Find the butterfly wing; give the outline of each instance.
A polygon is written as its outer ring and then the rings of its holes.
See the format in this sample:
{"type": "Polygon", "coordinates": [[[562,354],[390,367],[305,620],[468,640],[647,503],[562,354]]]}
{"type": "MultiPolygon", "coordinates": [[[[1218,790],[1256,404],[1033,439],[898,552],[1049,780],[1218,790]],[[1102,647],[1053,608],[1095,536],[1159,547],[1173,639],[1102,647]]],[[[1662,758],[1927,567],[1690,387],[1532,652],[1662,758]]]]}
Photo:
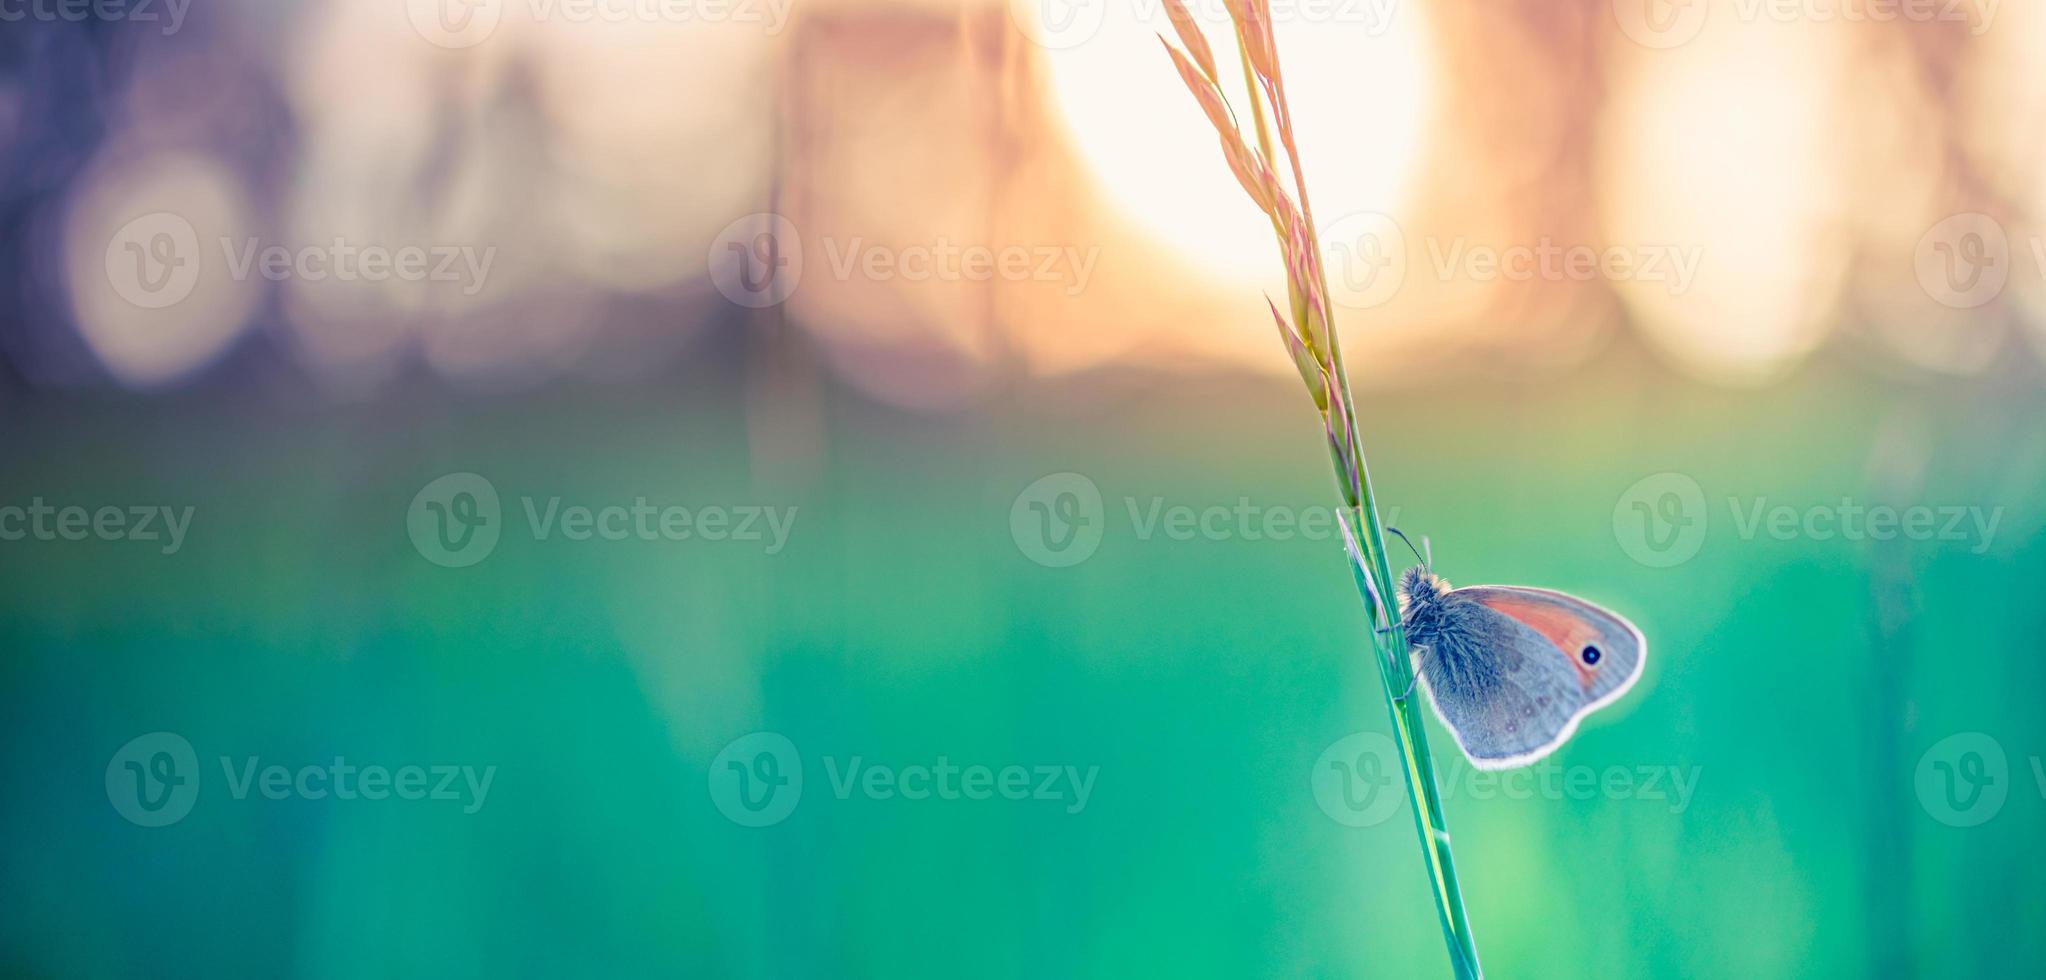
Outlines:
{"type": "Polygon", "coordinates": [[[1442,598],[1443,627],[1431,635],[1430,649],[1423,656],[1421,674],[1437,711],[1474,764],[1488,770],[1526,765],[1550,754],[1573,734],[1584,715],[1619,698],[1638,680],[1645,660],[1646,639],[1629,621],[1601,607],[1557,591],[1505,586],[1475,586],[1452,591],[1442,598]]]}

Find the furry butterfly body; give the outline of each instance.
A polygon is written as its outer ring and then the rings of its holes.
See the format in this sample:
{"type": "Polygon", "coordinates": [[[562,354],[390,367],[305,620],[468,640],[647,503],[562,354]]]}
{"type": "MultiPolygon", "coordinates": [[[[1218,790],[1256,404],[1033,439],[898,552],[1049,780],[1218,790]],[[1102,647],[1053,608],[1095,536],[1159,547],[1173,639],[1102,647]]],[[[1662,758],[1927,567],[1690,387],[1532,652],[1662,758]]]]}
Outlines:
{"type": "Polygon", "coordinates": [[[1618,699],[1639,679],[1646,656],[1646,639],[1628,620],[1604,608],[1558,591],[1507,586],[1479,586],[1454,589],[1424,567],[1406,569],[1398,585],[1403,629],[1418,667],[1418,680],[1460,747],[1479,769],[1500,769],[1527,765],[1553,752],[1574,733],[1583,716],[1618,699]]]}

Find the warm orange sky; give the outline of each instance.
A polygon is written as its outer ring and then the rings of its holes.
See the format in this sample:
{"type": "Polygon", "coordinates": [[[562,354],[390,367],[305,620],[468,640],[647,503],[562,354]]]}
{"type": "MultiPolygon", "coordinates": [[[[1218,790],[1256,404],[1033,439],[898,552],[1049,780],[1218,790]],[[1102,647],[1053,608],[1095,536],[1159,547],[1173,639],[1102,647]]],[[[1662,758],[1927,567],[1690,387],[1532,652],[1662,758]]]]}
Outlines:
{"type": "MultiPolygon", "coordinates": [[[[535,376],[574,368],[606,338],[601,306],[619,296],[649,296],[676,309],[659,328],[682,336],[733,310],[719,291],[775,213],[787,319],[818,337],[840,367],[874,388],[927,383],[888,365],[935,350],[970,383],[974,372],[1075,370],[1131,357],[1162,365],[1224,361],[1280,372],[1261,291],[1280,291],[1276,252],[1154,39],[1163,8],[1139,0],[1039,9],[1027,1],[956,6],[847,0],[795,10],[762,0],[710,21],[625,13],[609,21],[515,0],[457,34],[395,4],[319,5],[273,38],[190,32],[176,45],[140,46],[106,146],[63,209],[65,285],[79,331],[118,379],[146,385],[190,377],[267,316],[316,377],[367,387],[416,354],[452,377],[535,376]],[[254,106],[236,64],[268,62],[297,138],[257,175],[218,135],[254,106]],[[329,261],[333,245],[462,253],[450,277],[249,272],[251,255],[329,261]],[[121,280],[180,235],[197,243],[191,294],[166,307],[135,303],[121,280]],[[210,104],[162,96],[197,88],[222,93],[210,104]],[[175,235],[140,217],[180,215],[175,235]]],[[[1622,0],[1559,4],[1545,14],[1484,5],[1336,1],[1274,7],[1311,186],[1345,335],[1408,375],[1475,348],[1530,364],[1569,364],[1626,329],[1696,375],[1739,383],[1776,377],[1843,332],[1927,370],[1979,370],[2046,311],[2038,212],[2046,191],[2031,139],[2046,112],[2034,60],[2046,14],[2013,5],[1960,7],[1973,21],[1882,24],[1814,15],[1742,17],[1743,5],[1716,4],[1654,36],[1622,0]]],[[[1195,7],[1211,25],[1227,22],[1215,2],[1195,7]]]]}

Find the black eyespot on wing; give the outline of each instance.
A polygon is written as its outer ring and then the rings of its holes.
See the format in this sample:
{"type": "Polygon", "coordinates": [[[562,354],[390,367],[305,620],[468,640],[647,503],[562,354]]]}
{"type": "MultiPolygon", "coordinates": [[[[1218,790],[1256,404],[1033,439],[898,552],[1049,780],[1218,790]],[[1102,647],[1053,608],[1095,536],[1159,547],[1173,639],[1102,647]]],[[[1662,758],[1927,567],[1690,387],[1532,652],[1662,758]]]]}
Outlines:
{"type": "Polygon", "coordinates": [[[1581,659],[1587,666],[1596,666],[1602,658],[1602,651],[1595,645],[1586,645],[1581,651],[1581,659]]]}

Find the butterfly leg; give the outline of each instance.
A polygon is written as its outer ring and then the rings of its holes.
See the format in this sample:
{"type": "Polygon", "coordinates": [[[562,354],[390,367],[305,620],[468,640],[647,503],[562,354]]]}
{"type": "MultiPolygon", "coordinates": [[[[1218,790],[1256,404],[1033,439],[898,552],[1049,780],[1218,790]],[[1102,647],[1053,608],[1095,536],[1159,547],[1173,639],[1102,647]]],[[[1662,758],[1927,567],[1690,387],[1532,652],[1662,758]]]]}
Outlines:
{"type": "Polygon", "coordinates": [[[1409,682],[1404,692],[1393,700],[1403,705],[1406,700],[1412,696],[1418,683],[1419,669],[1418,656],[1413,656],[1409,661],[1410,675],[1409,682]]]}
{"type": "MultiPolygon", "coordinates": [[[[1410,664],[1410,681],[1403,693],[1394,698],[1395,703],[1404,703],[1413,693],[1418,676],[1417,672],[1412,671],[1410,664]]],[[[1393,626],[1378,627],[1373,631],[1380,636],[1393,633],[1393,626]]]]}

